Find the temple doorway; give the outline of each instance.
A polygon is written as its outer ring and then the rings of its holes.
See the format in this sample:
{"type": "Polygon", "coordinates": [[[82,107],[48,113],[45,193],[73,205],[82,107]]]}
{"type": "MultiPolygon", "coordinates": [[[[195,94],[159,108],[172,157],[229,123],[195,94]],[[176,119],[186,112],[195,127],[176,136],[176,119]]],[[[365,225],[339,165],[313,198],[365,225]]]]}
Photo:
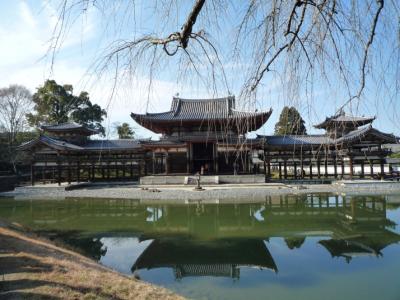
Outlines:
{"type": "Polygon", "coordinates": [[[194,173],[201,172],[202,166],[203,168],[203,175],[215,173],[214,172],[214,144],[212,143],[194,143],[192,144],[193,154],[193,171],[194,173]]]}

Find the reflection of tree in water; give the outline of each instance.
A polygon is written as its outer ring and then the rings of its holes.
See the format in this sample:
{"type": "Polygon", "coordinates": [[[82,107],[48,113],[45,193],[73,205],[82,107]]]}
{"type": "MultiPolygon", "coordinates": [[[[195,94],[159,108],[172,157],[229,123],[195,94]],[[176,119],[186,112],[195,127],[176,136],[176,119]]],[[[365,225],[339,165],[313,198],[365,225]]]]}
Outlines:
{"type": "Polygon", "coordinates": [[[100,240],[100,238],[87,236],[80,236],[79,233],[73,232],[62,232],[64,233],[59,233],[52,235],[51,240],[59,240],[66,244],[69,247],[83,255],[91,258],[97,261],[99,261],[101,257],[106,255],[107,249],[100,240]]]}
{"type": "Polygon", "coordinates": [[[305,237],[291,237],[289,238],[285,238],[285,242],[288,247],[288,248],[292,250],[296,248],[298,249],[302,246],[305,241],[305,237]]]}

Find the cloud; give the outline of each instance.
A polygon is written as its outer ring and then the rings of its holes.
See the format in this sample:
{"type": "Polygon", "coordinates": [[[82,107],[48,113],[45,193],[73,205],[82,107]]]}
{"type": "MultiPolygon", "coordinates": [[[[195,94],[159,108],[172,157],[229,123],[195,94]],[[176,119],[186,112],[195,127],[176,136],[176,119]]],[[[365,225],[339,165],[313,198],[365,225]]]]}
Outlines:
{"type": "Polygon", "coordinates": [[[21,1],[19,4],[19,13],[21,17],[24,24],[27,25],[32,28],[35,27],[37,23],[28,5],[25,1],[21,1]]]}

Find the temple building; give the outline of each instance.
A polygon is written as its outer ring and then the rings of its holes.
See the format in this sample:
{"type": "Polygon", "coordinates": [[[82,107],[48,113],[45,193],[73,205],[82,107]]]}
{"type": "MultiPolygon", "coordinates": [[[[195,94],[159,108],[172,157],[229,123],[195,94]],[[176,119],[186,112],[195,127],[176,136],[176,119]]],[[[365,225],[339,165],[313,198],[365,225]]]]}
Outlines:
{"type": "Polygon", "coordinates": [[[381,146],[387,144],[397,144],[399,140],[396,136],[382,132],[372,127],[372,123],[376,117],[365,117],[347,116],[343,111],[336,115],[328,118],[314,127],[318,129],[324,129],[326,133],[319,135],[257,136],[265,141],[264,145],[266,169],[266,176],[271,178],[271,165],[277,170],[279,179],[318,178],[326,177],[343,178],[347,175],[350,179],[356,176],[363,179],[367,173],[371,177],[377,176],[383,178],[385,173],[390,173],[389,167],[385,165],[387,156],[391,153],[390,149],[381,146]]]}
{"type": "Polygon", "coordinates": [[[72,182],[103,180],[134,180],[149,175],[187,175],[199,173],[205,175],[232,175],[259,174],[260,180],[301,180],[305,179],[322,181],[340,178],[362,178],[366,177],[383,178],[390,175],[390,167],[386,162],[386,158],[391,152],[384,144],[397,144],[399,139],[391,134],[384,133],[372,127],[373,117],[360,117],[347,115],[343,112],[328,118],[314,128],[324,129],[326,133],[318,135],[296,135],[274,136],[258,135],[254,138],[248,138],[247,133],[261,128],[268,121],[273,109],[265,111],[244,111],[237,108],[234,95],[223,98],[213,99],[185,99],[174,97],[169,111],[160,113],[130,114],[135,122],[161,136],[159,140],[144,139],[94,140],[89,138],[98,132],[83,125],[72,123],[44,125],[40,127],[40,137],[21,145],[19,149],[30,153],[32,161],[32,185],[35,181],[72,182]]]}
{"type": "Polygon", "coordinates": [[[140,141],[130,139],[108,140],[91,140],[89,136],[98,134],[97,131],[76,123],[64,123],[53,125],[44,125],[40,127],[40,136],[37,138],[19,146],[19,150],[29,152],[31,157],[31,181],[32,185],[39,180],[43,183],[50,182],[69,182],[67,183],[76,182],[93,181],[97,179],[111,180],[115,179],[118,180],[137,179],[141,172],[140,170],[144,155],[144,149],[141,148],[140,141]]]}
{"type": "Polygon", "coordinates": [[[161,140],[142,143],[143,147],[152,153],[152,164],[151,168],[153,174],[163,173],[167,174],[174,173],[193,173],[200,172],[204,174],[251,173],[252,169],[251,155],[255,149],[259,149],[261,140],[251,139],[246,139],[246,133],[260,128],[270,117],[272,110],[248,112],[236,109],[235,99],[232,95],[225,98],[201,100],[191,100],[174,97],[169,111],[161,113],[131,114],[132,118],[142,126],[156,133],[162,134],[161,140]]]}

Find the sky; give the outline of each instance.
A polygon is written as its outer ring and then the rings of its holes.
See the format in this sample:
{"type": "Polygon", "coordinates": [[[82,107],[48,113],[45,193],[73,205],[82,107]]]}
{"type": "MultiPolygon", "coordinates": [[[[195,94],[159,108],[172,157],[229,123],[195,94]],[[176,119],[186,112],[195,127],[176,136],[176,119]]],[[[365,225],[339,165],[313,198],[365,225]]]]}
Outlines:
{"type": "MultiPolygon", "coordinates": [[[[199,98],[215,96],[196,82],[189,83],[182,79],[186,74],[178,76],[171,70],[175,67],[167,64],[161,73],[153,77],[149,91],[150,74],[140,71],[132,78],[125,74],[120,74],[115,89],[112,71],[102,79],[93,74],[93,65],[104,48],[118,35],[131,38],[139,36],[161,26],[169,33],[173,27],[180,28],[184,20],[177,18],[172,24],[164,25],[161,19],[157,25],[150,20],[151,12],[139,0],[134,25],[129,23],[127,14],[116,14],[121,21],[109,23],[104,22],[105,17],[94,9],[75,21],[62,38],[62,43],[53,63],[49,48],[58,20],[58,1],[42,0],[6,0],[0,2],[0,87],[5,87],[11,84],[25,85],[32,93],[49,78],[54,79],[60,84],[73,84],[76,95],[83,90],[89,92],[91,101],[107,109],[108,116],[104,124],[110,133],[109,137],[114,137],[113,128],[115,123],[127,122],[134,127],[138,137],[156,137],[156,135],[134,123],[130,116],[130,112],[159,112],[169,110],[173,95],[177,94],[184,98],[199,98]]],[[[339,88],[316,86],[311,101],[286,101],[285,80],[266,77],[257,94],[256,108],[260,110],[268,110],[272,106],[273,114],[266,124],[256,133],[265,134],[273,134],[273,129],[283,105],[296,105],[305,120],[309,133],[322,133],[311,126],[324,120],[326,116],[332,115],[340,104],[346,100],[339,88]]],[[[357,115],[376,115],[377,119],[374,124],[379,130],[400,135],[400,127],[397,118],[399,106],[398,99],[386,100],[376,96],[380,89],[375,85],[369,84],[366,90],[365,96],[357,107],[357,115]]],[[[230,65],[230,61],[224,61],[230,93],[238,95],[240,87],[237,83],[243,72],[243,66],[239,64],[230,65]]],[[[226,96],[226,89],[221,89],[217,96],[226,96]]],[[[120,7],[112,7],[121,11],[125,11],[120,7]]]]}

